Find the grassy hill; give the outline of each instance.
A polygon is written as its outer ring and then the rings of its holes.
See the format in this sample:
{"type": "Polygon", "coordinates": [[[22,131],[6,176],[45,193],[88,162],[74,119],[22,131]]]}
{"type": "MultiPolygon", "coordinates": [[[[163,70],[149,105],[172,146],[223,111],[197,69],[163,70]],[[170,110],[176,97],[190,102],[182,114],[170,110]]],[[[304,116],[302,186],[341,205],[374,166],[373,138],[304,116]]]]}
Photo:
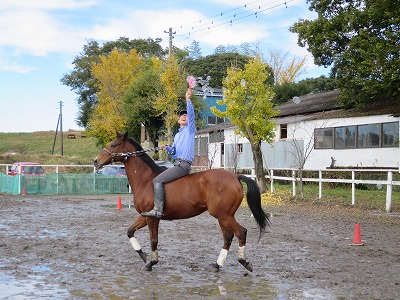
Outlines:
{"type": "Polygon", "coordinates": [[[92,164],[93,160],[102,148],[96,145],[96,140],[92,138],[82,138],[85,132],[77,131],[71,131],[63,132],[63,156],[61,156],[61,137],[58,131],[54,148],[54,155],[52,155],[52,150],[55,137],[55,131],[40,131],[42,132],[24,133],[0,133],[0,163],[5,164],[21,161],[27,161],[38,162],[42,164],[92,164]],[[68,139],[68,134],[75,134],[76,139],[68,139]]]}

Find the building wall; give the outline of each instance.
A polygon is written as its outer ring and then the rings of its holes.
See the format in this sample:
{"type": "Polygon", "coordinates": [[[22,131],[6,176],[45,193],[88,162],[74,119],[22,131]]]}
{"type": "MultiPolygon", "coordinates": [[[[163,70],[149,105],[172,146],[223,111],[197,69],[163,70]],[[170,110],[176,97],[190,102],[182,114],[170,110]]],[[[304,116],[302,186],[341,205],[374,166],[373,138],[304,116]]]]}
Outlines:
{"type": "MultiPolygon", "coordinates": [[[[276,130],[276,138],[272,144],[264,143],[262,145],[264,164],[265,168],[295,168],[299,167],[298,150],[304,155],[309,154],[304,167],[306,169],[322,169],[330,167],[332,162],[331,156],[335,161],[335,167],[363,167],[400,168],[399,162],[400,158],[400,147],[374,148],[338,149],[314,149],[314,129],[317,128],[369,124],[392,122],[400,122],[400,118],[387,115],[384,116],[371,116],[342,119],[313,120],[311,121],[303,120],[295,123],[287,124],[287,139],[279,139],[279,124],[276,130]]],[[[227,167],[240,168],[254,168],[254,163],[251,148],[247,139],[234,134],[234,129],[226,129],[224,132],[224,154],[222,154],[222,148],[221,143],[208,144],[209,150],[208,156],[213,155],[213,168],[227,167]],[[242,153],[234,154],[237,144],[242,144],[242,153]]]]}
{"type": "MultiPolygon", "coordinates": [[[[305,120],[297,123],[289,124],[287,128],[288,134],[287,141],[294,140],[303,140],[304,146],[311,145],[312,149],[309,157],[305,165],[305,169],[319,169],[331,166],[331,157],[335,158],[335,167],[378,167],[387,168],[385,167],[399,168],[400,147],[376,148],[334,149],[313,149],[314,137],[313,133],[315,128],[333,127],[355,125],[382,123],[399,121],[400,118],[386,115],[384,116],[371,116],[340,119],[317,120],[309,121],[305,120]]],[[[308,149],[304,149],[305,154],[308,149]]]]}

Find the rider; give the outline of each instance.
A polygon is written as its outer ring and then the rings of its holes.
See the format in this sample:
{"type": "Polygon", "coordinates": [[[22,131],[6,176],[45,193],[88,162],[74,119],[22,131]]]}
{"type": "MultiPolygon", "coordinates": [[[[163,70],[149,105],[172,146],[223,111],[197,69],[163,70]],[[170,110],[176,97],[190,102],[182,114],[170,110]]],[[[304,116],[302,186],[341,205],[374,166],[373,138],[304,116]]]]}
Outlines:
{"type": "Polygon", "coordinates": [[[163,146],[162,149],[167,151],[170,155],[174,155],[176,159],[174,164],[175,166],[164,171],[153,179],[154,193],[154,208],[150,211],[141,213],[141,215],[148,217],[163,218],[164,200],[164,184],[189,174],[191,170],[191,165],[194,159],[194,145],[196,128],[195,123],[195,117],[194,108],[190,98],[193,90],[189,87],[186,93],[186,110],[180,111],[179,115],[178,123],[180,126],[178,133],[174,136],[174,141],[172,146],[163,146]]]}

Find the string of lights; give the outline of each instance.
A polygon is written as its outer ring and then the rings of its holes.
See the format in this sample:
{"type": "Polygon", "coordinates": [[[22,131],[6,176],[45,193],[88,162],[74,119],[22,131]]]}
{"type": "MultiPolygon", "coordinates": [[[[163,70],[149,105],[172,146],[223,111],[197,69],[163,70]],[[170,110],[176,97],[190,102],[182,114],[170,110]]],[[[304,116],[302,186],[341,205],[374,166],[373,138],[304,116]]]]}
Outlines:
{"type": "Polygon", "coordinates": [[[265,2],[270,2],[268,3],[259,3],[260,1],[255,1],[236,8],[192,23],[180,26],[178,30],[176,30],[176,37],[181,38],[188,38],[195,34],[208,33],[212,30],[223,27],[227,26],[231,26],[235,24],[246,20],[252,17],[257,18],[261,14],[270,11],[279,7],[283,7],[287,8],[288,4],[296,0],[277,0],[275,1],[262,1],[265,2]]]}

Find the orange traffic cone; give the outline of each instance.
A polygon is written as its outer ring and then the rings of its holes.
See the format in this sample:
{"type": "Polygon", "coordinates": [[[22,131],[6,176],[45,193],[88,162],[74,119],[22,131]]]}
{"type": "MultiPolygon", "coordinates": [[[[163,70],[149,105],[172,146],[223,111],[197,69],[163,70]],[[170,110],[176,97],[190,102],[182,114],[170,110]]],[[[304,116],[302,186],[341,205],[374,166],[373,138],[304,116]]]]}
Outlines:
{"type": "Polygon", "coordinates": [[[120,195],[118,198],[117,207],[118,210],[122,210],[122,203],[120,195]]]}
{"type": "Polygon", "coordinates": [[[353,244],[351,245],[363,246],[364,244],[361,239],[360,227],[359,223],[355,223],[354,231],[353,244]]]}
{"type": "Polygon", "coordinates": [[[26,186],[24,186],[22,191],[22,195],[26,195],[26,186]]]}

